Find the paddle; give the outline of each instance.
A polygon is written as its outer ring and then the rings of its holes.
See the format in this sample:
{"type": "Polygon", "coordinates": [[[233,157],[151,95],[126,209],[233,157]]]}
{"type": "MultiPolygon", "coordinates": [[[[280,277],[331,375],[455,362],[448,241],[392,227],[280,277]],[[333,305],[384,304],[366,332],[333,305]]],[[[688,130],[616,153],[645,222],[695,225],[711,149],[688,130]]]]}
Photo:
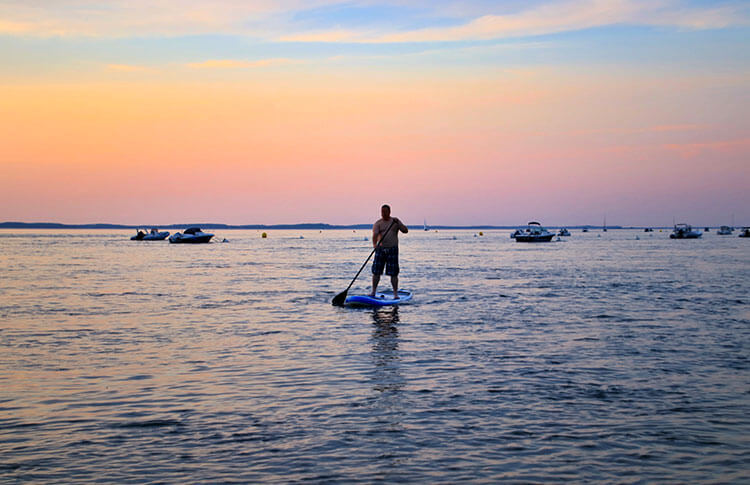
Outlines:
{"type": "Polygon", "coordinates": [[[374,253],[380,246],[385,236],[389,232],[396,220],[394,218],[391,223],[388,227],[383,236],[372,251],[348,286],[347,289],[335,296],[332,301],[332,305],[337,306],[343,306],[347,296],[349,290],[374,253]]]}

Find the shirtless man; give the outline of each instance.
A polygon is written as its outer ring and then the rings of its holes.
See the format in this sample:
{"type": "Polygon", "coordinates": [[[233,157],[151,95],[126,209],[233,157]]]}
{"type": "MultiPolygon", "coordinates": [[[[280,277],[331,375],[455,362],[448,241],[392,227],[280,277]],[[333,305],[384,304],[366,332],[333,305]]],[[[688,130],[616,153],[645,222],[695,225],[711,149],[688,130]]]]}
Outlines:
{"type": "Polygon", "coordinates": [[[398,253],[398,232],[408,233],[408,228],[397,218],[391,218],[390,214],[391,210],[388,204],[381,206],[381,218],[373,226],[373,234],[372,241],[373,245],[376,249],[372,269],[373,276],[372,281],[372,291],[370,295],[374,297],[382,274],[385,267],[385,273],[391,277],[394,299],[398,299],[398,276],[399,272],[398,253]],[[382,243],[378,246],[382,238],[382,243]]]}

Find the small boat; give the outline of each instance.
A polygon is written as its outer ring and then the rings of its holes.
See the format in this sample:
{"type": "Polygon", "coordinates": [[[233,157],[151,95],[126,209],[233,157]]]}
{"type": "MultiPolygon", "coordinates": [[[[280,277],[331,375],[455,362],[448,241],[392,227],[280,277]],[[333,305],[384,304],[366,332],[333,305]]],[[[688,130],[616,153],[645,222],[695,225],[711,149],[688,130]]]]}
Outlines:
{"type": "Polygon", "coordinates": [[[704,230],[704,232],[710,232],[710,228],[709,227],[705,227],[704,230]]]}
{"type": "Polygon", "coordinates": [[[152,228],[149,233],[145,233],[139,229],[136,235],[131,237],[130,240],[147,241],[151,241],[164,240],[171,234],[167,231],[159,232],[157,228],[152,228]]]}
{"type": "Polygon", "coordinates": [[[561,237],[569,236],[571,235],[569,231],[565,228],[561,228],[558,233],[558,236],[563,236],[561,237]]]}
{"type": "Polygon", "coordinates": [[[644,232],[653,232],[653,228],[647,228],[649,227],[645,228],[644,227],[644,232]]]}
{"type": "Polygon", "coordinates": [[[693,230],[691,226],[683,223],[684,224],[675,224],[673,232],[668,236],[672,239],[690,239],[699,238],[702,236],[702,232],[693,230]]]}
{"type": "Polygon", "coordinates": [[[750,237],[750,227],[743,227],[740,232],[739,236],[737,237],[750,237]]]}
{"type": "Polygon", "coordinates": [[[720,228],[717,232],[718,235],[731,235],[733,232],[733,228],[725,225],[720,227],[720,228]]]}
{"type": "Polygon", "coordinates": [[[586,233],[584,232],[589,232],[589,229],[588,228],[584,228],[583,227],[582,232],[586,233]]]}
{"type": "Polygon", "coordinates": [[[169,238],[169,243],[190,243],[194,244],[201,243],[208,243],[215,234],[205,233],[198,227],[190,227],[182,233],[177,232],[169,238]]]}
{"type": "Polygon", "coordinates": [[[426,219],[424,219],[423,224],[423,231],[429,231],[429,229],[426,223],[426,219]]]}
{"type": "Polygon", "coordinates": [[[529,222],[525,231],[521,234],[515,237],[516,242],[550,242],[554,236],[554,233],[548,231],[537,222],[529,222]]]}

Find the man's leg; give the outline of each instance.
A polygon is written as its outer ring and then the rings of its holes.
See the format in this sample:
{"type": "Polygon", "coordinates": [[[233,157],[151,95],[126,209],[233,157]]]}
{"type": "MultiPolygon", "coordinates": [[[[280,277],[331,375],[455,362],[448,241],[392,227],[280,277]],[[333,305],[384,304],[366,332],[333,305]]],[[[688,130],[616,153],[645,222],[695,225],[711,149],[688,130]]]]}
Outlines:
{"type": "Polygon", "coordinates": [[[380,277],[380,275],[374,273],[372,279],[372,291],[370,295],[370,296],[374,297],[376,293],[377,287],[379,283],[380,277]]]}
{"type": "Polygon", "coordinates": [[[391,283],[392,283],[394,299],[398,299],[398,275],[392,275],[391,278],[391,283]]]}

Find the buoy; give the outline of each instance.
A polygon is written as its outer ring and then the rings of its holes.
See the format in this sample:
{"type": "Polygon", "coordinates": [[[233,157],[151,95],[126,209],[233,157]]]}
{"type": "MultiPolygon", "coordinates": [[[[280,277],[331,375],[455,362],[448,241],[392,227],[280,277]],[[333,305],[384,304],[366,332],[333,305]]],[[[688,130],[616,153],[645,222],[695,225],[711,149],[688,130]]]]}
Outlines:
{"type": "Polygon", "coordinates": [[[300,236],[299,239],[304,239],[304,237],[302,236],[300,236]]]}
{"type": "Polygon", "coordinates": [[[268,233],[264,232],[261,234],[261,238],[267,238],[267,234],[268,233]]]}
{"type": "Polygon", "coordinates": [[[484,235],[483,232],[480,231],[479,234],[479,236],[483,236],[484,235]]]}

